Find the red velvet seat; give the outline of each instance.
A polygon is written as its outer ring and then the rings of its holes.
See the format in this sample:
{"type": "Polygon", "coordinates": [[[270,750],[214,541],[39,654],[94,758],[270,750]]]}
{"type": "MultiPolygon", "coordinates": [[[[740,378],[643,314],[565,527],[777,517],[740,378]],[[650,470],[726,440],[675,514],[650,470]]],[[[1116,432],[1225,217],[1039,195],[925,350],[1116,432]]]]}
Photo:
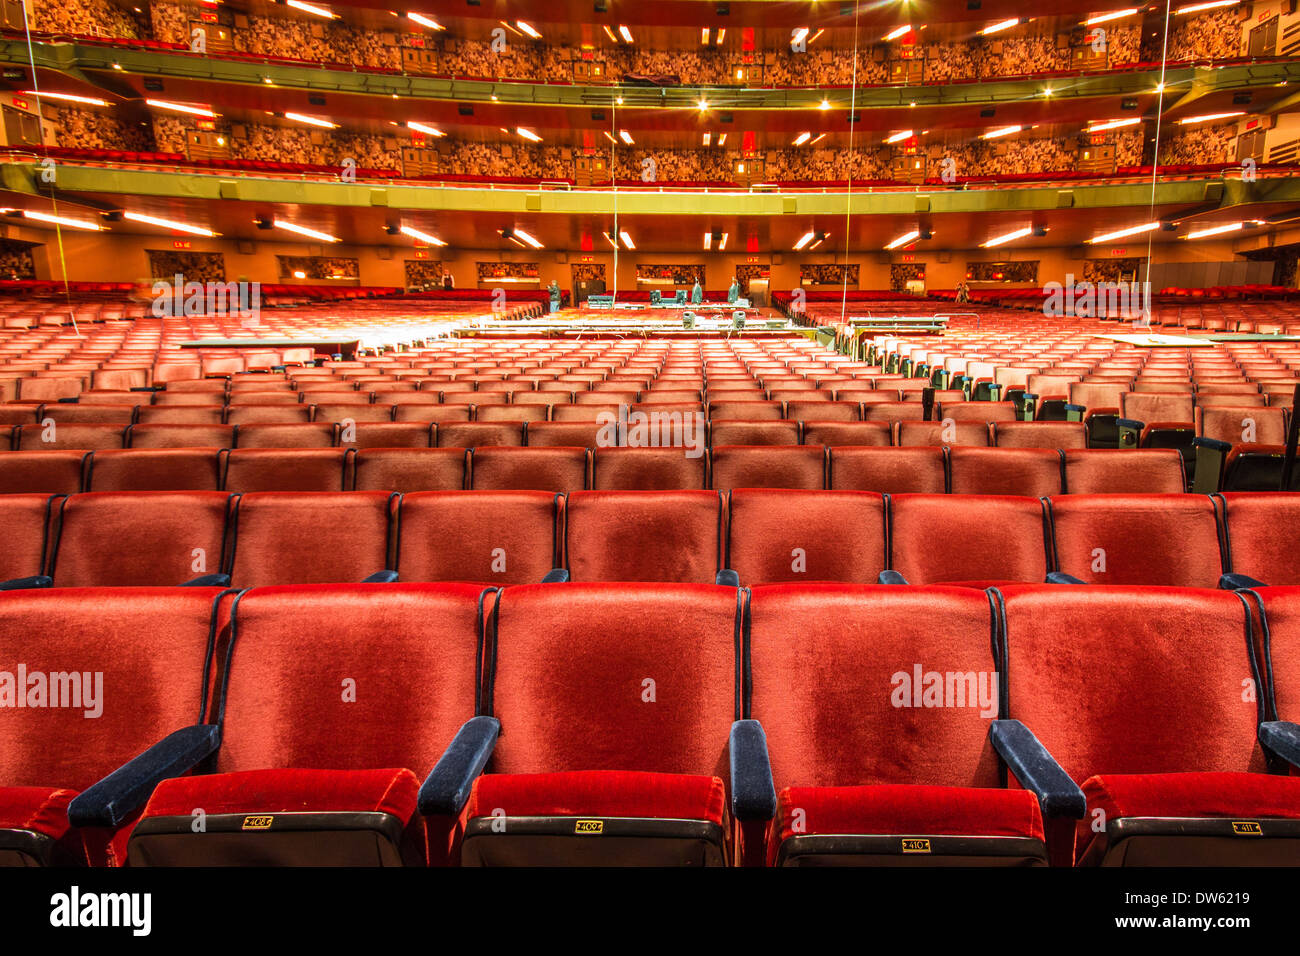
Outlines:
{"type": "Polygon", "coordinates": [[[607,429],[605,425],[594,421],[542,421],[529,423],[526,435],[528,447],[574,447],[595,448],[610,436],[611,429],[607,429]]]}
{"type": "Polygon", "coordinates": [[[565,507],[564,564],[575,582],[608,581],[642,581],[712,583],[721,564],[724,497],[716,492],[702,491],[588,491],[568,494],[565,507]]]}
{"type": "Polygon", "coordinates": [[[342,491],[350,484],[350,460],[354,452],[340,448],[254,449],[238,448],[222,452],[222,487],[228,491],[238,493],[269,491],[342,491]]]}
{"type": "Polygon", "coordinates": [[[1300,778],[1266,776],[1265,757],[1255,737],[1263,709],[1256,694],[1242,693],[1254,680],[1248,610],[1241,597],[1229,592],[1197,589],[1045,586],[1003,589],[1007,701],[1004,717],[1023,723],[1088,799],[1084,817],[1059,829],[1049,825],[1054,854],[1082,865],[1238,865],[1294,863],[1300,837],[1300,778]],[[1094,679],[1101,667],[1107,679],[1094,679]]]}
{"type": "Polygon", "coordinates": [[[0,551],[0,582],[40,575],[45,572],[47,552],[47,532],[50,522],[51,510],[59,503],[57,498],[42,494],[0,494],[0,528],[4,528],[5,546],[0,551]]]}
{"type": "Polygon", "coordinates": [[[340,447],[361,449],[370,448],[430,448],[434,432],[429,424],[413,422],[357,422],[351,426],[340,426],[337,442],[340,447]]]}
{"type": "Polygon", "coordinates": [[[356,453],[354,465],[356,490],[388,490],[403,493],[425,491],[459,490],[464,488],[468,465],[468,449],[453,447],[449,448],[364,448],[356,453]]]}
{"type": "Polygon", "coordinates": [[[833,581],[873,584],[886,565],[885,505],[881,495],[854,491],[804,491],[781,489],[734,489],[730,494],[725,566],[737,572],[744,587],[781,582],[833,581]]]}
{"type": "Polygon", "coordinates": [[[1206,495],[1173,494],[1169,495],[1069,495],[1052,498],[1049,508],[1054,568],[1093,584],[1198,587],[1215,588],[1224,570],[1214,502],[1206,495]]]}
{"type": "Polygon", "coordinates": [[[580,491],[587,488],[591,454],[585,447],[498,447],[486,446],[472,450],[469,459],[469,488],[481,490],[536,490],[556,492],[580,491]]]}
{"type": "Polygon", "coordinates": [[[722,420],[709,423],[709,436],[710,444],[717,445],[796,445],[800,443],[800,426],[797,421],[783,420],[757,421],[722,420]]]}
{"type": "Polygon", "coordinates": [[[994,422],[992,428],[993,444],[1002,447],[1060,449],[1082,449],[1087,447],[1086,426],[1081,422],[1047,421],[1029,422],[994,422]]]}
{"type": "Polygon", "coordinates": [[[524,430],[525,426],[523,421],[498,421],[496,422],[451,422],[439,423],[436,440],[439,447],[458,447],[471,448],[500,445],[511,446],[524,446],[524,430]]]}
{"type": "Polygon", "coordinates": [[[1062,461],[1060,451],[1031,448],[984,448],[952,447],[949,452],[950,490],[952,494],[977,494],[1039,496],[1060,494],[1062,490],[1062,461]]]}
{"type": "Polygon", "coordinates": [[[390,494],[380,491],[353,491],[329,493],[293,492],[248,493],[235,500],[232,510],[231,558],[228,565],[234,587],[341,582],[356,582],[389,567],[390,494]]]}
{"type": "Polygon", "coordinates": [[[730,858],[729,817],[726,805],[727,743],[738,700],[736,644],[741,591],[716,586],[606,585],[569,584],[510,587],[499,594],[486,699],[503,730],[485,774],[475,783],[461,855],[465,865],[585,864],[590,865],[721,865],[730,858]],[[549,693],[543,705],[536,692],[536,679],[545,673],[549,693]]]}
{"type": "Polygon", "coordinates": [[[1044,539],[1045,523],[1043,503],[1033,497],[980,495],[920,495],[904,494],[891,496],[889,503],[890,539],[890,568],[900,573],[911,584],[960,583],[982,588],[998,582],[1043,582],[1050,569],[1044,539]]]}
{"type": "Polygon", "coordinates": [[[86,491],[218,491],[220,475],[217,447],[209,448],[178,448],[105,450],[93,453],[86,467],[86,491]]]}
{"type": "Polygon", "coordinates": [[[84,467],[91,453],[71,450],[29,452],[0,451],[0,495],[17,494],[73,494],[82,491],[84,467]]]}
{"type": "Polygon", "coordinates": [[[1226,570],[1245,575],[1269,585],[1300,585],[1300,565],[1295,558],[1300,528],[1300,493],[1266,492],[1235,492],[1222,495],[1224,528],[1228,559],[1226,570]]]}
{"type": "Polygon", "coordinates": [[[595,490],[633,490],[656,491],[702,489],[707,486],[708,459],[703,449],[677,448],[650,448],[596,447],[593,456],[591,488],[595,490]]]}
{"type": "Polygon", "coordinates": [[[126,431],[125,446],[132,449],[171,448],[232,448],[235,443],[236,426],[219,424],[156,423],[152,424],[136,424],[126,431]]]}
{"type": "Polygon", "coordinates": [[[803,444],[829,446],[889,446],[892,441],[892,428],[888,422],[842,422],[814,420],[810,419],[802,422],[803,428],[803,444]]]}
{"type": "Polygon", "coordinates": [[[847,446],[828,448],[828,487],[837,490],[853,490],[892,494],[911,493],[942,494],[947,491],[947,450],[941,447],[896,448],[892,447],[847,446]]]}
{"type": "Polygon", "coordinates": [[[1167,448],[1120,449],[1067,449],[1063,451],[1065,470],[1065,491],[1072,494],[1131,493],[1175,494],[1183,492],[1186,486],[1183,459],[1177,449],[1167,448]]]}
{"type": "Polygon", "coordinates": [[[560,496],[540,491],[433,491],[403,495],[397,515],[395,568],[404,582],[437,581],[477,581],[489,585],[536,583],[558,564],[557,545],[560,496]]]}
{"type": "Polygon", "coordinates": [[[62,705],[8,709],[0,726],[0,865],[121,864],[109,851],[110,828],[72,829],[66,812],[72,798],[164,736],[203,718],[205,661],[209,646],[215,588],[168,588],[107,591],[68,589],[0,592],[0,635],[22,635],[22,657],[29,674],[72,673],[73,679],[59,688],[62,705]]]}
{"type": "Polygon", "coordinates": [[[725,490],[748,487],[767,488],[790,488],[812,490],[825,488],[825,450],[818,446],[783,445],[779,446],[751,446],[715,445],[711,451],[711,485],[714,489],[725,490]]]}
{"type": "Polygon", "coordinates": [[[229,494],[217,491],[163,492],[104,492],[77,494],[64,500],[58,517],[59,529],[51,552],[50,572],[56,587],[176,586],[194,578],[222,572],[226,540],[229,494]]]}
{"type": "Polygon", "coordinates": [[[236,446],[245,449],[331,448],[335,445],[339,427],[332,423],[318,422],[313,423],[300,422],[296,423],[259,423],[238,425],[235,437],[236,446]]]}
{"type": "Polygon", "coordinates": [[[985,422],[949,420],[945,421],[901,421],[894,423],[895,445],[902,447],[933,446],[961,446],[986,447],[990,444],[988,427],[985,422]]]}
{"type": "Polygon", "coordinates": [[[64,449],[91,450],[118,448],[124,447],[124,434],[127,427],[123,424],[54,423],[23,425],[18,428],[14,448],[20,451],[43,451],[64,449]]]}
{"type": "Polygon", "coordinates": [[[354,865],[446,864],[450,857],[455,818],[419,814],[414,792],[465,723],[475,716],[478,697],[476,675],[481,659],[478,585],[390,585],[270,587],[244,593],[232,610],[233,649],[224,678],[221,744],[209,773],[158,786],[131,836],[127,852],[132,865],[239,865],[243,864],[354,865]],[[205,833],[193,833],[190,823],[193,806],[209,808],[205,833]],[[244,825],[258,817],[258,828],[244,825]]]}
{"type": "MultiPolygon", "coordinates": [[[[999,714],[997,663],[989,640],[990,608],[986,595],[962,588],[897,589],[816,585],[756,587],[751,600],[749,658],[752,692],[746,716],[758,721],[764,729],[779,806],[767,832],[766,860],[770,866],[858,862],[880,865],[1030,865],[1046,863],[1044,833],[1037,798],[1024,791],[1005,789],[988,735],[990,720],[999,714]],[[812,727],[835,727],[834,733],[808,732],[812,727]]],[[[762,820],[741,821],[745,855],[752,863],[761,859],[762,820]]]]}

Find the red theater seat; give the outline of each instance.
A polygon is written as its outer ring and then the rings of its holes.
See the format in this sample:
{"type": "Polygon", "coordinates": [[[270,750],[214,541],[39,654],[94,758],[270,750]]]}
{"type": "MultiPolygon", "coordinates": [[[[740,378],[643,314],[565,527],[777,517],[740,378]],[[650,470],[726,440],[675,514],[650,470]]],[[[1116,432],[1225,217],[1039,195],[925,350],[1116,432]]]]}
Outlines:
{"type": "Polygon", "coordinates": [[[595,421],[572,421],[552,422],[541,421],[529,423],[526,436],[528,446],[537,447],[576,447],[595,448],[607,437],[612,437],[612,430],[595,421]]]}
{"type": "MultiPolygon", "coordinates": [[[[79,829],[70,826],[67,807],[74,797],[160,739],[204,718],[205,658],[209,648],[214,589],[153,588],[121,590],[29,590],[0,593],[0,633],[23,635],[22,660],[30,674],[66,672],[87,680],[66,684],[68,706],[9,709],[0,725],[0,865],[121,864],[106,851],[114,823],[79,829]]],[[[118,806],[119,825],[139,811],[139,806],[118,806]]]]}
{"type": "Polygon", "coordinates": [[[724,566],[736,571],[743,586],[785,582],[835,581],[871,584],[886,566],[884,501],[881,495],[855,491],[804,491],[781,489],[736,489],[729,496],[728,538],[724,566]]]}
{"type": "Polygon", "coordinates": [[[831,422],[804,420],[803,425],[803,445],[840,446],[851,445],[862,446],[889,446],[892,441],[892,429],[888,422],[831,422]]]}
{"type": "Polygon", "coordinates": [[[428,424],[413,422],[358,422],[352,426],[340,426],[337,443],[340,447],[361,449],[370,448],[430,448],[433,431],[428,424]]]}
{"type": "Polygon", "coordinates": [[[139,409],[136,421],[137,425],[150,425],[222,426],[225,415],[225,405],[170,405],[144,406],[139,409]]]}
{"type": "Polygon", "coordinates": [[[480,587],[472,585],[388,585],[262,588],[244,594],[233,607],[231,631],[237,634],[221,701],[222,735],[210,773],[174,778],[157,786],[130,838],[127,852],[131,865],[393,865],[449,862],[456,814],[419,813],[416,790],[464,725],[475,717],[482,646],[477,626],[480,587]],[[207,832],[195,835],[189,823],[195,805],[206,809],[207,832]],[[250,816],[274,818],[269,826],[254,830],[243,825],[250,816]],[[281,814],[290,814],[292,825],[279,825],[281,814]]]}
{"type": "Polygon", "coordinates": [[[503,422],[455,422],[439,423],[436,436],[438,447],[452,447],[473,448],[489,446],[521,446],[525,444],[524,438],[525,426],[524,421],[507,421],[503,422]]]}
{"type": "Polygon", "coordinates": [[[702,489],[707,486],[708,459],[703,449],[698,449],[698,454],[692,454],[692,449],[678,448],[647,448],[599,447],[594,450],[591,486],[593,490],[631,490],[654,491],[702,489]]]}
{"type": "Polygon", "coordinates": [[[43,574],[46,567],[47,535],[51,511],[59,503],[58,499],[44,494],[0,494],[0,526],[4,529],[5,547],[0,550],[0,583],[17,579],[33,577],[43,574]]]}
{"type": "Polygon", "coordinates": [[[331,423],[269,423],[247,424],[238,427],[235,437],[238,448],[274,449],[309,448],[330,448],[335,446],[338,426],[331,423]]]}
{"type": "Polygon", "coordinates": [[[218,491],[219,485],[218,447],[208,448],[182,448],[105,450],[94,453],[86,465],[86,491],[218,491]]]}
{"type": "Polygon", "coordinates": [[[557,539],[559,496],[541,491],[434,491],[404,495],[398,513],[396,569],[404,582],[431,581],[475,581],[494,586],[540,582],[551,569],[558,566],[557,539]]]}
{"type": "Polygon", "coordinates": [[[1225,537],[1229,559],[1227,571],[1244,575],[1269,585],[1300,585],[1300,563],[1296,559],[1297,549],[1300,545],[1300,493],[1266,492],[1255,493],[1241,492],[1222,494],[1225,537]]]}
{"type": "Polygon", "coordinates": [[[389,567],[390,495],[380,490],[329,493],[279,492],[243,494],[234,503],[232,512],[231,583],[237,587],[259,587],[271,585],[357,582],[389,567]]]}
{"type": "Polygon", "coordinates": [[[216,491],[190,491],[186,492],[95,492],[71,496],[64,500],[58,518],[60,525],[49,563],[55,587],[174,586],[195,578],[222,572],[226,541],[228,494],[216,491]]]}
{"type": "Polygon", "coordinates": [[[274,405],[239,405],[233,404],[228,407],[226,415],[226,423],[235,425],[308,423],[311,419],[311,406],[294,404],[274,405]]]}
{"type": "Polygon", "coordinates": [[[571,584],[512,587],[499,594],[495,630],[495,648],[485,697],[503,732],[485,774],[477,779],[468,809],[462,857],[466,865],[588,864],[723,865],[730,855],[726,749],[738,702],[736,645],[740,592],[733,588],[571,584]],[[545,674],[548,702],[540,707],[535,682],[545,674]]]}
{"type": "Polygon", "coordinates": [[[1065,465],[1065,491],[1072,494],[1182,493],[1186,488],[1183,458],[1177,449],[1144,448],[1134,450],[1090,449],[1068,449],[1063,452],[1065,465]]]}
{"type": "Polygon", "coordinates": [[[734,420],[726,420],[709,423],[709,440],[711,445],[796,445],[800,443],[800,426],[797,421],[779,420],[749,422],[734,420]]]}
{"type": "Polygon", "coordinates": [[[1086,426],[1081,422],[1043,421],[1039,422],[997,422],[992,425],[993,445],[1000,447],[1062,449],[1082,449],[1087,447],[1086,426]]]}
{"type": "MultiPolygon", "coordinates": [[[[1238,595],[1210,590],[1047,586],[1004,590],[1003,635],[1008,698],[1003,716],[1022,725],[1081,791],[1088,805],[1048,826],[1053,858],[1088,865],[1238,865],[1294,862],[1300,831],[1300,777],[1268,776],[1256,735],[1260,714],[1255,696],[1242,693],[1252,676],[1247,609],[1238,595]]],[[[1034,758],[1045,778],[1044,759],[1034,758]]]]}
{"type": "Polygon", "coordinates": [[[716,492],[702,491],[578,491],[567,496],[565,508],[564,563],[574,582],[607,581],[714,582],[722,555],[723,496],[716,492]]]}
{"type": "MultiPolygon", "coordinates": [[[[1042,817],[1036,796],[1018,788],[1006,789],[988,735],[989,720],[998,714],[998,665],[989,641],[989,599],[975,590],[948,588],[902,589],[783,585],[755,589],[751,604],[750,668],[752,687],[748,716],[763,726],[778,801],[767,832],[766,860],[769,865],[796,866],[859,863],[878,865],[1044,865],[1047,857],[1042,817]],[[930,675],[938,675],[941,706],[929,706],[923,699],[930,675]],[[809,727],[833,727],[834,733],[809,733],[809,727]],[[881,692],[862,695],[863,687],[881,687],[881,692]]],[[[762,814],[740,822],[746,857],[762,859],[762,814]]]]}
{"type": "Polygon", "coordinates": [[[557,492],[580,491],[587,488],[591,454],[585,447],[495,447],[487,446],[472,450],[469,460],[469,488],[480,490],[535,490],[557,492]]]}
{"type": "Polygon", "coordinates": [[[983,588],[998,582],[1044,582],[1049,569],[1045,544],[1044,504],[1033,497],[966,495],[893,495],[889,501],[890,539],[890,568],[900,573],[911,584],[959,583],[983,588]]]}
{"type": "Polygon", "coordinates": [[[468,468],[468,450],[461,448],[381,448],[360,450],[356,453],[354,464],[356,490],[387,490],[402,493],[426,491],[446,491],[463,489],[468,468]]]}
{"type": "Polygon", "coordinates": [[[901,421],[894,424],[896,435],[895,444],[899,446],[963,446],[986,447],[990,444],[988,425],[981,421],[901,421]]]}
{"type": "Polygon", "coordinates": [[[237,493],[269,491],[339,491],[348,488],[349,457],[354,453],[341,449],[316,448],[300,449],[236,449],[222,452],[222,488],[237,493]]]}
{"type": "Polygon", "coordinates": [[[713,488],[723,490],[744,487],[819,489],[825,487],[825,450],[818,446],[739,446],[715,445],[711,452],[711,484],[713,488]]]}
{"type": "Polygon", "coordinates": [[[833,447],[828,450],[828,487],[838,490],[868,491],[886,494],[914,493],[941,494],[947,492],[947,450],[939,447],[895,448],[883,447],[833,447]]]}
{"type": "Polygon", "coordinates": [[[0,495],[33,493],[44,494],[73,494],[82,490],[84,467],[90,453],[70,450],[23,452],[0,451],[0,495]]]}
{"type": "Polygon", "coordinates": [[[1062,490],[1062,462],[1060,453],[1054,450],[1031,448],[980,448],[954,447],[949,451],[950,491],[954,494],[973,494],[1039,496],[1060,494],[1062,490]]]}
{"type": "Polygon", "coordinates": [[[1068,495],[1052,499],[1049,506],[1054,568],[1088,583],[1116,585],[1152,585],[1214,588],[1223,571],[1215,507],[1209,496],[1172,494],[1168,495],[1068,495]]]}
{"type": "Polygon", "coordinates": [[[118,424],[47,423],[49,424],[22,425],[18,428],[14,448],[21,451],[39,451],[61,449],[94,450],[124,447],[124,434],[127,426],[118,424]]]}
{"type": "Polygon", "coordinates": [[[133,449],[190,448],[232,448],[235,442],[235,426],[218,424],[137,424],[128,429],[125,437],[126,447],[133,449]]]}

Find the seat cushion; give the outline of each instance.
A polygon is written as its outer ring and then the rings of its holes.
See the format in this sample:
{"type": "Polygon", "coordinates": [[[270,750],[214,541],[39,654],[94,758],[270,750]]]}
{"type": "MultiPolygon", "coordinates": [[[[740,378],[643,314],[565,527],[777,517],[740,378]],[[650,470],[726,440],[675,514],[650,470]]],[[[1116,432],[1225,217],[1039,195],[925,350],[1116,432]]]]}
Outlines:
{"type": "Polygon", "coordinates": [[[1038,800],[1030,791],[921,785],[882,784],[844,787],[786,787],[779,792],[777,813],[771,825],[767,843],[768,865],[775,865],[782,842],[796,835],[891,835],[1013,837],[1046,840],[1038,800]]]}
{"type": "Polygon", "coordinates": [[[577,771],[539,774],[488,774],[477,779],[469,805],[468,817],[489,816],[497,809],[512,817],[543,816],[578,816],[701,820],[723,825],[726,791],[721,779],[709,776],[663,773],[615,771],[577,771]]]}
{"type": "Polygon", "coordinates": [[[158,785],[145,808],[143,817],[187,816],[198,806],[209,815],[245,813],[326,812],[385,812],[407,822],[415,813],[419,781],[411,771],[403,769],[352,770],[276,769],[178,777],[165,780],[158,785]]]}
{"type": "Polygon", "coordinates": [[[1089,809],[1079,827],[1078,847],[1081,857],[1094,836],[1090,823],[1101,809],[1105,820],[1139,817],[1152,818],[1300,818],[1300,777],[1243,772],[1206,772],[1202,773],[1106,774],[1089,777],[1082,785],[1089,809]]]}

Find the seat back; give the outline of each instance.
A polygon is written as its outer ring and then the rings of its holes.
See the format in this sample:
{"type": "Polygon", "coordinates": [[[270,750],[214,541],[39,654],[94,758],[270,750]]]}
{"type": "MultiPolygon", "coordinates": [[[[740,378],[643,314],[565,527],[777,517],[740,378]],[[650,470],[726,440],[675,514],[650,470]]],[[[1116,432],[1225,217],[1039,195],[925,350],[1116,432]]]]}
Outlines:
{"type": "Polygon", "coordinates": [[[743,586],[788,582],[831,581],[874,584],[880,571],[885,568],[886,548],[884,501],[882,495],[856,491],[805,491],[781,489],[738,489],[730,492],[725,565],[737,572],[743,586]]]}
{"type": "Polygon", "coordinates": [[[1223,494],[1225,538],[1231,571],[1245,575],[1274,586],[1300,585],[1300,563],[1295,559],[1300,544],[1300,493],[1286,492],[1234,492],[1223,494]]]}
{"type": "Polygon", "coordinates": [[[43,494],[0,494],[0,527],[4,528],[5,546],[0,552],[0,581],[36,576],[44,573],[48,547],[47,534],[51,513],[59,499],[43,494]]]}
{"type": "Polygon", "coordinates": [[[639,581],[712,583],[720,566],[725,502],[720,493],[702,491],[592,491],[571,493],[566,497],[563,545],[564,563],[574,582],[613,581],[639,581]]]}
{"type": "Polygon", "coordinates": [[[558,563],[557,545],[561,496],[539,491],[431,491],[403,495],[397,515],[395,568],[404,582],[437,581],[476,581],[496,585],[536,583],[558,563]]]}
{"type": "Polygon", "coordinates": [[[891,494],[909,493],[942,494],[947,491],[947,450],[941,447],[925,447],[911,448],[873,447],[833,447],[828,450],[828,487],[837,490],[855,490],[891,494]]]}
{"type": "Polygon", "coordinates": [[[900,572],[912,585],[951,582],[1043,582],[1048,571],[1043,504],[1033,497],[977,495],[923,495],[906,494],[891,496],[889,502],[890,568],[900,572]]]}
{"type": "Polygon", "coordinates": [[[791,488],[811,490],[825,488],[825,450],[819,446],[784,445],[780,446],[747,446],[715,445],[711,451],[711,484],[714,489],[725,490],[744,487],[765,488],[791,488]]]}

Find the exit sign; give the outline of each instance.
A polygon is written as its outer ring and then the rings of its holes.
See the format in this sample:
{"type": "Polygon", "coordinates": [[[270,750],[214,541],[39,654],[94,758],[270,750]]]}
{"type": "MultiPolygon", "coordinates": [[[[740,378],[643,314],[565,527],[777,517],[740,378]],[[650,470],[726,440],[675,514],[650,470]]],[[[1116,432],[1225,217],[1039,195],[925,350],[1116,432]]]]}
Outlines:
{"type": "Polygon", "coordinates": [[[1127,250],[1123,246],[1118,248],[1112,248],[1110,251],[1111,256],[1116,257],[1121,257],[1126,255],[1127,250]]]}
{"type": "Polygon", "coordinates": [[[189,250],[192,246],[192,242],[189,240],[173,240],[173,248],[179,250],[189,250]]]}
{"type": "Polygon", "coordinates": [[[419,260],[428,259],[428,252],[421,250],[416,250],[414,254],[416,259],[419,260]]]}
{"type": "Polygon", "coordinates": [[[13,105],[23,110],[29,110],[29,105],[26,100],[15,97],[12,100],[13,105]]]}

